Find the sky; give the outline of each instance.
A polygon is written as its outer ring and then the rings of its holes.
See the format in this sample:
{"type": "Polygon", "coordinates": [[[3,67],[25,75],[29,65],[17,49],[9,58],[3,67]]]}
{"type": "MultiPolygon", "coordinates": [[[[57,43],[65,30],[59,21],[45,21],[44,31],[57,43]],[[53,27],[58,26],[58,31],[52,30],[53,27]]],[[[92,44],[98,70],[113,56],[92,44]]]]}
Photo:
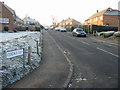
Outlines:
{"type": "Polygon", "coordinates": [[[18,16],[23,19],[26,15],[31,17],[32,18],[37,20],[43,25],[51,25],[52,23],[52,17],[55,17],[56,21],[59,22],[70,17],[71,18],[75,19],[80,22],[83,23],[84,23],[84,21],[99,10],[100,11],[105,9],[109,7],[113,8],[114,9],[118,9],[118,3],[120,0],[1,0],[5,2],[5,4],[12,8],[16,12],[17,16],[18,16]]]}

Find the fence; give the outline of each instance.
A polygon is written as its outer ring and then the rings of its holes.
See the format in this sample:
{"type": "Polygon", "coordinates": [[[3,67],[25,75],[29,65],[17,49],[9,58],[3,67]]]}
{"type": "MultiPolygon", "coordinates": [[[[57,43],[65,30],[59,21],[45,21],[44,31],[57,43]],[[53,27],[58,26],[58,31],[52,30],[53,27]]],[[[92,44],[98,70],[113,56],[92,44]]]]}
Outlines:
{"type": "Polygon", "coordinates": [[[96,32],[109,31],[118,31],[118,27],[108,26],[94,25],[83,25],[83,27],[82,28],[87,32],[85,33],[92,34],[96,32]]]}
{"type": "Polygon", "coordinates": [[[18,80],[28,73],[32,70],[39,66],[40,60],[41,62],[42,46],[42,32],[34,32],[36,33],[27,34],[29,35],[18,38],[13,39],[15,40],[10,40],[9,42],[5,41],[7,42],[2,42],[2,47],[4,47],[2,51],[4,53],[0,53],[0,55],[3,57],[0,57],[1,61],[2,59],[2,63],[1,67],[2,67],[0,70],[0,74],[2,73],[1,79],[0,84],[2,82],[2,87],[5,87],[10,84],[18,80]]]}

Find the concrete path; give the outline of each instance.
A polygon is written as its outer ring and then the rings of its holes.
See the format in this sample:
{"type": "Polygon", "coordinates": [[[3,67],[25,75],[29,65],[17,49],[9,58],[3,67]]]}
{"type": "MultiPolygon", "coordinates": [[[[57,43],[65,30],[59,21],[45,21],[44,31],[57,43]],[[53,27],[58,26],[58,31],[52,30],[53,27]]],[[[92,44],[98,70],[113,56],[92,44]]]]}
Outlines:
{"type": "Polygon", "coordinates": [[[9,86],[8,88],[62,88],[66,83],[69,73],[69,66],[67,61],[62,52],[60,51],[55,43],[51,37],[48,33],[49,32],[43,31],[43,55],[42,60],[40,64],[40,67],[38,68],[34,71],[28,75],[26,76],[21,80],[9,86]]]}

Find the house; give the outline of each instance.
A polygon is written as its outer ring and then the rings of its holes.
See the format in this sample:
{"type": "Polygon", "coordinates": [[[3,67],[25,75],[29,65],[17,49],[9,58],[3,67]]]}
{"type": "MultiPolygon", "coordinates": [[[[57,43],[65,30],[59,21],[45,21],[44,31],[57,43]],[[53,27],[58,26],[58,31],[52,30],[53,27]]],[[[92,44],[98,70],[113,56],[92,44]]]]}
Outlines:
{"type": "Polygon", "coordinates": [[[35,30],[36,25],[38,27],[42,25],[37,21],[36,20],[31,18],[32,17],[27,16],[22,20],[24,21],[24,25],[28,27],[29,30],[35,30]]]}
{"type": "Polygon", "coordinates": [[[58,25],[56,26],[61,27],[66,27],[75,26],[82,25],[80,22],[74,19],[68,18],[68,19],[61,21],[63,22],[58,23],[58,25]]]}
{"type": "Polygon", "coordinates": [[[18,16],[16,16],[16,20],[14,25],[15,27],[22,26],[24,25],[24,21],[18,16]]]}
{"type": "Polygon", "coordinates": [[[97,13],[94,14],[86,20],[85,19],[84,25],[101,25],[114,26],[118,26],[119,24],[118,18],[120,18],[120,11],[115,9],[110,8],[106,8],[108,9],[105,9],[99,12],[97,9],[97,13]]]}
{"type": "Polygon", "coordinates": [[[36,20],[31,18],[32,17],[26,16],[27,17],[23,18],[23,20],[26,25],[33,24],[34,22],[34,25],[37,21],[36,20]]]}
{"type": "Polygon", "coordinates": [[[9,7],[3,2],[0,2],[0,31],[5,31],[5,27],[8,27],[10,29],[7,31],[12,32],[14,31],[14,25],[16,17],[15,11],[9,7]]]}

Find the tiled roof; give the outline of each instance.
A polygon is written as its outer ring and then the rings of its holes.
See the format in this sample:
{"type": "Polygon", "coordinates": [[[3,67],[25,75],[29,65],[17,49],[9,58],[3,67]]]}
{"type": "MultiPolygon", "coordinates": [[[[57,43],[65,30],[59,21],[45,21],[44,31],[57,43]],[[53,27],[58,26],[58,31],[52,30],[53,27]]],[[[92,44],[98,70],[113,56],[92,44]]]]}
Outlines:
{"type": "Polygon", "coordinates": [[[112,9],[111,11],[110,9],[108,10],[103,14],[106,15],[120,15],[120,11],[112,9]]]}
{"type": "Polygon", "coordinates": [[[25,17],[23,20],[23,21],[28,22],[34,23],[37,22],[36,20],[29,17],[25,17]]]}
{"type": "Polygon", "coordinates": [[[104,14],[109,8],[105,9],[99,12],[94,14],[90,17],[87,19],[92,19],[96,17],[104,14]]]}
{"type": "Polygon", "coordinates": [[[82,25],[80,22],[74,19],[72,19],[72,23],[73,21],[74,23],[82,25]]]}
{"type": "Polygon", "coordinates": [[[11,8],[5,4],[3,3],[5,2],[1,2],[0,3],[2,3],[2,5],[4,5],[14,16],[15,18],[16,16],[15,11],[11,8]]]}
{"type": "Polygon", "coordinates": [[[82,24],[80,22],[74,19],[73,19],[67,18],[69,19],[64,20],[61,22],[59,23],[71,22],[78,24],[82,24]]]}
{"type": "Polygon", "coordinates": [[[94,14],[90,17],[87,19],[92,19],[98,16],[105,15],[120,15],[119,11],[120,13],[120,11],[110,8],[107,8],[103,10],[94,14]]]}

